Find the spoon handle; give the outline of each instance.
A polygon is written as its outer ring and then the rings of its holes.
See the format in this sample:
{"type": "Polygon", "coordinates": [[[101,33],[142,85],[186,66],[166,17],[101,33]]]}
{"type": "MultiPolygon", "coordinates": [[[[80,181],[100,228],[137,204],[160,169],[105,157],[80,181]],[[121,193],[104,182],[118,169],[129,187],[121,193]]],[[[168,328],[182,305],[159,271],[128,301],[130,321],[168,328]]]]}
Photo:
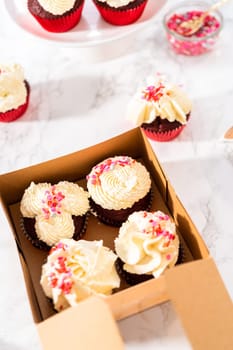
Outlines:
{"type": "Polygon", "coordinates": [[[222,6],[223,4],[229,1],[230,0],[222,0],[216,3],[211,6],[210,6],[209,10],[206,11],[209,12],[210,12],[215,10],[222,6]]]}

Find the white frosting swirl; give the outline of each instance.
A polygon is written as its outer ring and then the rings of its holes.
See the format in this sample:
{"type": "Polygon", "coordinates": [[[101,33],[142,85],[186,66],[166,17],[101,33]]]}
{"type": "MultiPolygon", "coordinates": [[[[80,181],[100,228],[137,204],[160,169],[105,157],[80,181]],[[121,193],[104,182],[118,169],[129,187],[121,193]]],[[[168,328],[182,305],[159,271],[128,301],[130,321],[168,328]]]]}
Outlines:
{"type": "Polygon", "coordinates": [[[36,218],[35,228],[38,238],[50,246],[56,243],[62,238],[70,238],[73,236],[75,229],[74,224],[72,219],[72,215],[81,216],[85,214],[89,209],[88,192],[83,190],[83,188],[76,184],[67,181],[63,181],[53,186],[49,183],[42,183],[36,184],[32,181],[30,185],[25,191],[20,204],[20,210],[23,216],[23,217],[36,218]]]}
{"type": "Polygon", "coordinates": [[[36,232],[39,239],[46,243],[47,245],[51,246],[57,243],[60,239],[65,238],[72,238],[73,235],[75,230],[74,224],[71,216],[70,213],[64,212],[59,215],[52,216],[48,219],[47,219],[42,215],[40,215],[36,216],[35,229],[36,232]]]}
{"type": "Polygon", "coordinates": [[[42,271],[40,283],[47,297],[53,299],[54,307],[58,312],[70,306],[76,305],[82,300],[91,295],[107,296],[111,294],[114,288],[118,288],[120,284],[120,280],[115,268],[114,263],[117,257],[111,250],[103,246],[103,241],[87,241],[83,240],[75,241],[71,239],[62,239],[56,246],[52,248],[46,262],[42,267],[42,271]]]}
{"type": "Polygon", "coordinates": [[[0,112],[4,113],[13,109],[17,109],[17,108],[25,103],[27,98],[27,91],[26,86],[24,81],[24,77],[23,68],[18,64],[6,65],[0,64],[0,112]]]}
{"type": "Polygon", "coordinates": [[[63,193],[65,197],[63,201],[63,206],[64,210],[73,215],[79,216],[84,214],[88,211],[89,207],[89,203],[88,199],[89,195],[87,191],[84,191],[84,189],[76,184],[66,181],[61,181],[63,182],[59,182],[56,186],[57,190],[62,192],[63,193]]]}
{"type": "Polygon", "coordinates": [[[160,211],[154,212],[138,211],[140,212],[135,212],[129,216],[127,221],[123,223],[119,231],[119,235],[115,240],[115,249],[117,254],[124,263],[125,263],[123,267],[127,272],[137,274],[151,274],[156,278],[160,276],[166,268],[174,266],[178,258],[179,240],[175,230],[175,225],[168,216],[160,211]]]}
{"type": "Polygon", "coordinates": [[[76,0],[37,0],[43,9],[50,13],[54,15],[62,15],[73,8],[76,0]]]}
{"type": "Polygon", "coordinates": [[[123,156],[116,156],[105,160],[94,167],[87,178],[87,188],[94,202],[106,209],[111,209],[118,210],[132,207],[133,204],[145,196],[149,191],[151,187],[151,181],[150,176],[144,165],[129,157],[123,156]]]}
{"type": "Polygon", "coordinates": [[[158,116],[162,119],[166,119],[171,122],[177,121],[183,124],[187,124],[187,116],[190,112],[192,107],[192,103],[183,91],[177,86],[168,83],[161,80],[156,81],[152,81],[147,83],[149,84],[144,88],[139,90],[133,97],[128,106],[126,114],[126,118],[132,121],[135,125],[139,126],[143,123],[150,123],[154,121],[158,116]]]}
{"type": "Polygon", "coordinates": [[[42,211],[42,202],[44,198],[45,194],[45,193],[51,186],[51,184],[47,183],[42,183],[36,184],[33,182],[31,182],[30,186],[25,190],[24,194],[20,203],[20,210],[22,214],[24,217],[33,218],[37,215],[41,215],[42,211]]]}
{"type": "Polygon", "coordinates": [[[105,3],[111,7],[117,8],[128,5],[130,3],[136,1],[134,0],[99,0],[99,2],[101,2],[105,3]]]}

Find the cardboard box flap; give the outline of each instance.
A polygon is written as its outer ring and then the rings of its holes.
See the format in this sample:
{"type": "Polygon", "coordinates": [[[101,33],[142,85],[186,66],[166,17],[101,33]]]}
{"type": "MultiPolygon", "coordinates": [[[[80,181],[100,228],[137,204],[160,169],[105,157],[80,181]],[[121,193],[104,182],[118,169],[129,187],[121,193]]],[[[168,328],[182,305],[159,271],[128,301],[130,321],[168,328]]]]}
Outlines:
{"type": "Polygon", "coordinates": [[[181,265],[166,272],[165,276],[169,298],[172,302],[176,311],[180,318],[193,349],[198,350],[218,350],[222,349],[227,350],[233,349],[233,305],[214,262],[212,258],[207,259],[181,265]]]}
{"type": "Polygon", "coordinates": [[[54,349],[59,350],[69,349],[88,350],[100,349],[103,350],[123,350],[124,346],[116,324],[108,307],[104,300],[96,297],[91,297],[74,307],[71,307],[56,315],[42,322],[37,326],[43,347],[44,350],[50,350],[54,349]]]}
{"type": "Polygon", "coordinates": [[[164,276],[160,276],[160,278],[156,279],[152,279],[146,282],[131,286],[130,291],[130,299],[127,289],[123,290],[119,293],[115,293],[106,299],[106,301],[110,308],[113,314],[115,319],[119,320],[121,319],[142,311],[157,304],[157,305],[164,302],[168,301],[168,298],[164,276]],[[121,307],[118,306],[121,305],[121,307]]]}

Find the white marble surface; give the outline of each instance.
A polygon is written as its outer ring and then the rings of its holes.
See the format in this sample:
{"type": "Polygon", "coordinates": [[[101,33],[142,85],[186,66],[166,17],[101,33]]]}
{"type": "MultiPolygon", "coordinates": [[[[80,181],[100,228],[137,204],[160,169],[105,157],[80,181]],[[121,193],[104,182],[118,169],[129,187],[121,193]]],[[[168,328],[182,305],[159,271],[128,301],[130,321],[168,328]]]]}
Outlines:
{"type": "MultiPolygon", "coordinates": [[[[4,12],[4,2],[0,0],[0,62],[19,62],[24,68],[26,77],[31,86],[31,95],[29,109],[21,119],[9,124],[0,123],[0,172],[5,173],[81,149],[116,135],[131,128],[124,118],[125,109],[130,97],[145,77],[156,72],[164,72],[171,81],[182,83],[193,101],[193,110],[192,117],[183,133],[174,141],[167,143],[150,142],[154,149],[177,193],[206,242],[209,249],[216,262],[230,295],[233,296],[232,267],[233,230],[232,226],[233,198],[233,143],[222,142],[222,137],[227,128],[233,125],[232,105],[233,91],[232,79],[233,73],[233,1],[229,2],[223,9],[225,24],[218,45],[213,52],[197,57],[187,57],[174,55],[168,47],[162,27],[162,16],[166,10],[174,1],[169,0],[166,5],[150,24],[135,36],[131,36],[129,48],[123,40],[121,48],[117,42],[120,57],[100,61],[104,49],[106,54],[115,51],[109,46],[103,48],[99,51],[95,48],[90,51],[54,45],[25,34],[18,28],[4,12]],[[98,54],[98,62],[93,63],[93,54],[98,54]]],[[[1,288],[0,297],[0,350],[13,350],[40,349],[40,344],[31,314],[15,244],[3,215],[0,212],[0,254],[1,258],[0,271],[1,288]]],[[[145,349],[190,349],[189,343],[171,305],[167,303],[119,322],[120,330],[128,350],[145,349]]]]}

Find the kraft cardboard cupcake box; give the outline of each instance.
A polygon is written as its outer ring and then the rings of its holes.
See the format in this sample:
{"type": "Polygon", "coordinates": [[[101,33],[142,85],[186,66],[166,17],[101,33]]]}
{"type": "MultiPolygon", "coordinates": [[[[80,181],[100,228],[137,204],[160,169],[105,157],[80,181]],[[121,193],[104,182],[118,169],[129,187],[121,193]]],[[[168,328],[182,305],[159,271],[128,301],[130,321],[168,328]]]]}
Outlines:
{"type": "MultiPolygon", "coordinates": [[[[122,349],[124,346],[115,321],[124,318],[161,303],[171,300],[180,318],[193,349],[232,349],[233,337],[231,329],[233,322],[232,303],[213,260],[201,236],[192,222],[166,176],[147,139],[139,127],[125,133],[86,149],[53,160],[0,176],[0,183],[1,203],[17,245],[33,316],[39,332],[44,349],[80,349],[95,349],[96,341],[100,349],[122,349]],[[23,234],[20,225],[20,214],[19,205],[24,191],[32,181],[37,182],[48,182],[54,183],[64,180],[76,182],[85,186],[86,176],[94,165],[104,159],[116,155],[127,155],[144,163],[152,178],[153,196],[152,210],[161,210],[167,213],[174,219],[180,239],[184,248],[184,262],[168,270],[161,277],[147,281],[131,287],[122,281],[120,289],[103,300],[95,297],[88,298],[75,307],[71,307],[60,313],[55,312],[51,303],[45,296],[39,283],[41,272],[41,267],[48,253],[35,248],[26,238],[23,234]]],[[[103,239],[105,245],[113,249],[114,239],[117,235],[119,229],[101,224],[95,216],[91,216],[85,236],[87,240],[103,239]]]]}

